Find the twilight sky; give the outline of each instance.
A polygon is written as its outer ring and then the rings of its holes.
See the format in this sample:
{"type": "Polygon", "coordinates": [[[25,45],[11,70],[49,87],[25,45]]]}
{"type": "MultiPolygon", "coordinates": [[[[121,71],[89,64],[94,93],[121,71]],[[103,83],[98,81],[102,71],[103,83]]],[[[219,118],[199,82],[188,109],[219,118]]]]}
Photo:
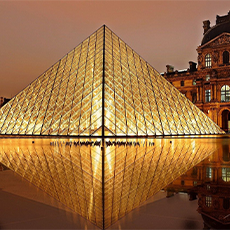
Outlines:
{"type": "Polygon", "coordinates": [[[53,0],[49,1],[42,0],[38,1],[33,0],[27,1],[13,0],[0,0],[0,29],[1,33],[0,40],[0,96],[7,97],[12,97],[24,88],[57,61],[100,27],[105,24],[125,42],[130,46],[150,64],[160,72],[165,72],[167,63],[173,65],[177,69],[187,69],[189,65],[188,62],[193,61],[197,62],[197,54],[196,49],[201,43],[203,32],[203,20],[211,20],[211,26],[215,25],[216,15],[226,15],[230,9],[230,1],[214,1],[210,0],[196,1],[187,1],[183,0],[177,1],[140,1],[112,1],[108,0],[102,1],[69,1],[61,0],[57,1],[53,0]]]}

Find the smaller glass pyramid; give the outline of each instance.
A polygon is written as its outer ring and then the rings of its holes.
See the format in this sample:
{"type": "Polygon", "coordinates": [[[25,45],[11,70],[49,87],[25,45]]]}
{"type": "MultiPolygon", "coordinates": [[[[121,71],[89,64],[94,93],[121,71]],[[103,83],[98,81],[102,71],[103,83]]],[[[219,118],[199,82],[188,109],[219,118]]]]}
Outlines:
{"type": "Polygon", "coordinates": [[[103,26],[94,33],[56,63],[18,94],[0,110],[0,134],[16,135],[57,136],[100,136],[104,137],[127,136],[189,135],[200,134],[219,134],[224,132],[218,126],[166,80],[151,66],[108,28],[103,26]]]}

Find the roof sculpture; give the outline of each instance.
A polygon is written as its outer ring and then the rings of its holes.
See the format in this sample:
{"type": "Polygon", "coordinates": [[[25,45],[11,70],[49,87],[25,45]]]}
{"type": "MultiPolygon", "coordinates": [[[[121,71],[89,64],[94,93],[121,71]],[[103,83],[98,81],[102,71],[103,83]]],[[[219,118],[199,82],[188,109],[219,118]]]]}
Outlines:
{"type": "Polygon", "coordinates": [[[218,126],[166,80],[151,66],[106,26],[102,26],[95,32],[46,71],[18,94],[0,110],[0,134],[18,135],[47,136],[51,135],[66,136],[143,136],[211,134],[224,133],[218,126]]]}

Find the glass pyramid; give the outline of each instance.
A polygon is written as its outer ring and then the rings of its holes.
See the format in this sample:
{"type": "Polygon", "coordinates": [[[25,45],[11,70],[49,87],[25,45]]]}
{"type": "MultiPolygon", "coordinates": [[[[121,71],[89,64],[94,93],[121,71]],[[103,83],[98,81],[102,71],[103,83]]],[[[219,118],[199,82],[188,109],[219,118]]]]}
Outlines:
{"type": "Polygon", "coordinates": [[[218,148],[217,142],[221,139],[210,139],[207,135],[224,133],[219,127],[193,104],[106,26],[103,26],[51,67],[17,95],[0,110],[0,162],[14,171],[99,227],[106,228],[125,215],[198,163],[218,148]]]}
{"type": "Polygon", "coordinates": [[[14,135],[63,136],[100,136],[104,137],[127,136],[187,135],[194,134],[215,134],[224,133],[218,126],[166,80],[151,66],[108,28],[104,25],[46,71],[17,95],[0,110],[0,134],[14,135]]]}

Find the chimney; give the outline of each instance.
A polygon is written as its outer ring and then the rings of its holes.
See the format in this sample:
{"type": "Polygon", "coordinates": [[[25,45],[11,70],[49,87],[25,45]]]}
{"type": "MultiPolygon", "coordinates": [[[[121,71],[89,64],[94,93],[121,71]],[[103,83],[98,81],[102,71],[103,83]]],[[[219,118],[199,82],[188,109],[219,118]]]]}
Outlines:
{"type": "Polygon", "coordinates": [[[210,21],[209,20],[205,20],[204,22],[203,20],[203,25],[204,33],[202,34],[205,34],[210,28],[210,21]]]}
{"type": "Polygon", "coordinates": [[[174,72],[174,67],[171,65],[166,65],[167,71],[167,73],[171,73],[174,72]]]}
{"type": "Polygon", "coordinates": [[[196,69],[196,67],[197,63],[190,61],[189,62],[189,70],[191,71],[195,71],[196,69]]]}

